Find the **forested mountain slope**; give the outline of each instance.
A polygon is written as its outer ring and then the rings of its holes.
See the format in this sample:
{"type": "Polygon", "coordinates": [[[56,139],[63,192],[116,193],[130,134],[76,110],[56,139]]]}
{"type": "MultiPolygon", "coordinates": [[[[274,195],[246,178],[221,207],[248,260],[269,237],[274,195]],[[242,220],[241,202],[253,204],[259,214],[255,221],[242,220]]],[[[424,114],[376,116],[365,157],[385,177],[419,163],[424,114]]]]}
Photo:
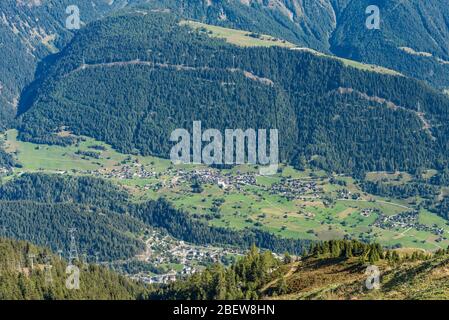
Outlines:
{"type": "Polygon", "coordinates": [[[175,209],[163,199],[138,203],[133,202],[129,194],[115,185],[97,178],[39,174],[25,174],[0,186],[0,236],[14,239],[25,240],[48,247],[55,251],[69,247],[70,239],[69,228],[76,228],[79,250],[91,256],[97,255],[102,261],[123,260],[132,258],[144,251],[144,235],[148,228],[158,228],[166,231],[175,238],[196,244],[205,245],[211,244],[230,245],[241,248],[248,248],[253,244],[280,253],[287,251],[298,254],[309,247],[310,241],[283,239],[266,232],[255,230],[236,231],[224,228],[210,227],[205,223],[194,219],[186,213],[175,209]]]}
{"type": "Polygon", "coordinates": [[[322,1],[302,0],[243,0],[221,1],[187,0],[162,0],[150,1],[143,0],[121,1],[41,0],[5,0],[0,3],[0,57],[2,61],[0,68],[0,130],[13,120],[22,89],[33,79],[37,62],[50,54],[58,51],[71,39],[74,31],[65,28],[66,8],[70,5],[77,5],[80,10],[82,25],[106,15],[111,14],[122,8],[135,6],[160,11],[168,10],[182,17],[199,20],[207,23],[272,35],[289,41],[301,47],[307,47],[368,63],[384,66],[426,81],[439,88],[449,88],[449,57],[447,41],[449,32],[447,22],[449,14],[445,0],[422,1],[418,0],[403,2],[399,0],[389,1],[377,1],[326,0],[322,1]],[[367,30],[365,24],[366,17],[365,10],[368,5],[378,5],[381,10],[381,30],[367,30]]]}
{"type": "Polygon", "coordinates": [[[168,8],[182,16],[212,24],[272,35],[292,42],[302,47],[306,47],[367,63],[377,64],[426,81],[439,88],[449,88],[449,28],[447,22],[449,18],[449,11],[446,0],[432,0],[428,1],[416,0],[407,1],[397,0],[386,1],[382,0],[325,0],[321,1],[309,0],[242,0],[220,1],[186,0],[158,0],[143,4],[152,8],[168,8]],[[365,10],[372,5],[378,6],[380,10],[381,25],[379,30],[370,30],[365,26],[368,15],[365,10]]]}
{"type": "Polygon", "coordinates": [[[162,155],[166,157],[172,145],[169,141],[170,132],[177,128],[191,128],[193,120],[201,120],[204,128],[256,128],[278,128],[280,132],[281,159],[298,166],[306,160],[324,169],[351,173],[372,170],[409,170],[419,167],[446,167],[449,150],[447,144],[449,99],[416,81],[403,77],[363,71],[345,66],[339,61],[318,56],[307,52],[282,48],[241,48],[208,37],[207,33],[193,30],[169,14],[139,12],[120,15],[97,22],[82,30],[68,46],[51,60],[40,66],[48,72],[40,75],[23,96],[20,107],[21,117],[20,129],[22,140],[62,144],[73,143],[73,138],[58,134],[65,129],[77,135],[87,135],[109,143],[122,152],[162,155]]]}
{"type": "Polygon", "coordinates": [[[423,80],[439,88],[449,88],[449,7],[446,0],[439,0],[423,1],[419,0],[403,1],[389,1],[353,0],[337,16],[338,24],[329,40],[332,52],[336,55],[368,63],[380,65],[397,70],[404,74],[423,80]],[[379,30],[368,30],[365,25],[367,15],[363,13],[369,5],[377,5],[380,9],[381,24],[379,30]]]}
{"type": "Polygon", "coordinates": [[[134,282],[103,267],[79,263],[80,273],[79,290],[69,290],[66,286],[66,281],[70,274],[66,275],[67,263],[56,256],[49,249],[35,246],[27,242],[17,241],[0,238],[0,300],[102,300],[132,300],[145,298],[150,290],[140,283],[134,282]]]}
{"type": "Polygon", "coordinates": [[[158,9],[166,8],[182,17],[194,19],[210,24],[273,35],[300,45],[316,49],[322,51],[329,52],[329,45],[328,40],[336,23],[334,10],[330,1],[290,0],[242,0],[220,1],[214,0],[210,1],[202,0],[156,0],[149,2],[142,1],[137,3],[143,7],[158,9]]]}
{"type": "Polygon", "coordinates": [[[100,17],[107,13],[123,7],[129,2],[124,0],[115,1],[95,0],[91,1],[79,0],[1,0],[0,5],[0,126],[1,131],[14,118],[21,92],[26,85],[33,80],[36,66],[40,60],[64,47],[71,38],[74,30],[67,29],[65,25],[67,17],[66,8],[71,5],[75,5],[79,7],[82,25],[100,17]]]}
{"type": "Polygon", "coordinates": [[[117,203],[117,206],[127,198],[126,194],[113,185],[100,180],[87,177],[73,178],[54,175],[26,174],[15,180],[0,186],[0,205],[1,235],[10,238],[30,241],[36,244],[47,246],[54,251],[67,249],[70,242],[69,228],[76,228],[80,251],[92,256],[96,254],[103,260],[124,259],[133,257],[144,250],[144,243],[138,236],[143,234],[146,225],[128,216],[118,214],[114,209],[113,203],[117,203]]]}

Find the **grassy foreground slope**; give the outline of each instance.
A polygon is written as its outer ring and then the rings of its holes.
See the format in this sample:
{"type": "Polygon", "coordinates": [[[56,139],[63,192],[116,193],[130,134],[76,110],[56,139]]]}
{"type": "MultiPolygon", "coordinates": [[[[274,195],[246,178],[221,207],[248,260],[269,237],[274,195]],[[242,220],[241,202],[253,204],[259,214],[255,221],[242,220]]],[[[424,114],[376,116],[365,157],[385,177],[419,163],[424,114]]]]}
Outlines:
{"type": "Polygon", "coordinates": [[[274,281],[265,291],[265,298],[288,300],[421,300],[429,299],[444,300],[449,299],[448,291],[449,287],[449,257],[448,253],[432,257],[425,261],[412,259],[394,264],[389,264],[383,260],[377,263],[380,273],[380,288],[371,290],[366,287],[366,281],[369,276],[366,272],[368,265],[360,263],[357,258],[343,259],[321,259],[311,258],[304,261],[291,264],[285,268],[283,275],[274,281]],[[280,295],[272,295],[280,286],[284,288],[280,295]]]}

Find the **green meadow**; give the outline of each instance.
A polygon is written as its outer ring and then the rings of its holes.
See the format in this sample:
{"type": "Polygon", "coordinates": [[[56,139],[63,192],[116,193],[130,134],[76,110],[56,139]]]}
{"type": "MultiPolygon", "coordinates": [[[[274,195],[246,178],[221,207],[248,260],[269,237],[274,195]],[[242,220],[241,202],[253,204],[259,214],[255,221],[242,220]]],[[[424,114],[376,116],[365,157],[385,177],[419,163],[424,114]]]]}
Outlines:
{"type": "MultiPolygon", "coordinates": [[[[136,201],[142,201],[164,197],[177,207],[212,225],[242,230],[246,228],[259,228],[284,237],[301,239],[324,240],[346,237],[378,242],[384,245],[391,246],[432,250],[449,245],[448,239],[437,243],[437,237],[429,233],[412,229],[385,230],[371,226],[379,215],[374,210],[367,218],[361,214],[364,209],[378,209],[386,215],[394,215],[412,209],[406,200],[387,199],[366,194],[360,190],[352,178],[339,176],[335,178],[346,183],[345,187],[330,182],[328,175],[324,172],[311,170],[299,171],[289,166],[282,166],[280,172],[273,176],[256,176],[256,185],[245,185],[239,190],[232,188],[224,190],[217,185],[203,184],[200,193],[195,193],[190,183],[172,184],[177,178],[177,170],[194,170],[206,167],[199,165],[174,166],[168,159],[121,154],[108,145],[84,136],[78,144],[67,147],[40,145],[19,141],[15,130],[10,130],[3,137],[7,151],[15,155],[22,168],[15,168],[15,175],[25,172],[39,172],[75,174],[107,174],[112,171],[137,164],[147,171],[157,173],[152,177],[143,178],[135,177],[128,179],[104,176],[127,189],[136,201]],[[290,200],[281,195],[273,194],[269,191],[272,185],[279,182],[284,178],[292,178],[307,181],[315,181],[320,191],[318,199],[307,193],[302,199],[290,200]],[[344,188],[361,196],[357,199],[339,199],[339,191],[344,188]],[[332,203],[325,203],[324,198],[333,198],[332,203]],[[98,153],[95,157],[89,156],[89,151],[98,153]]],[[[374,181],[380,180],[395,183],[405,183],[411,179],[407,174],[394,173],[368,173],[367,178],[374,181]]],[[[421,210],[419,218],[422,224],[430,226],[438,225],[449,232],[448,223],[443,219],[425,210],[421,210]]],[[[257,169],[251,166],[244,165],[222,170],[223,174],[257,173],[257,169]]],[[[3,178],[4,182],[15,176],[3,178]]]]}
{"type": "Polygon", "coordinates": [[[369,64],[366,64],[352,60],[325,54],[309,48],[299,48],[290,42],[267,35],[251,33],[253,32],[210,25],[195,21],[189,21],[185,20],[180,24],[189,26],[196,30],[207,32],[209,36],[222,39],[229,43],[243,47],[270,47],[275,46],[284,47],[296,50],[309,52],[315,55],[339,60],[346,66],[366,71],[392,75],[402,76],[399,72],[387,68],[369,64]]]}

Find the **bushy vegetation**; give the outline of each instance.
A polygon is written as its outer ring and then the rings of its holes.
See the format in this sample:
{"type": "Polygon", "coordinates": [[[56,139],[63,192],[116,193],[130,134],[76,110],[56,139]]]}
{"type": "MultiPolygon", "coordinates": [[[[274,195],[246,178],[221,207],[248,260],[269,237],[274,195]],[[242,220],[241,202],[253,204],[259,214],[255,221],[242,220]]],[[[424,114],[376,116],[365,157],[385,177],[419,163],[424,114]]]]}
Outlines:
{"type": "Polygon", "coordinates": [[[346,258],[359,257],[361,262],[369,261],[370,263],[374,263],[379,260],[384,258],[384,251],[382,247],[378,244],[366,244],[358,241],[338,240],[332,240],[324,242],[315,244],[310,251],[312,256],[320,258],[346,258]]]}
{"type": "Polygon", "coordinates": [[[0,167],[6,168],[9,169],[14,166],[16,165],[16,163],[13,157],[8,153],[4,151],[0,144],[0,167]]]}
{"type": "Polygon", "coordinates": [[[424,183],[412,182],[404,184],[394,185],[384,183],[380,181],[375,182],[369,181],[365,181],[361,183],[362,189],[366,192],[371,194],[376,195],[387,197],[402,198],[406,198],[418,196],[425,198],[431,199],[439,193],[439,189],[436,186],[424,183]]]}

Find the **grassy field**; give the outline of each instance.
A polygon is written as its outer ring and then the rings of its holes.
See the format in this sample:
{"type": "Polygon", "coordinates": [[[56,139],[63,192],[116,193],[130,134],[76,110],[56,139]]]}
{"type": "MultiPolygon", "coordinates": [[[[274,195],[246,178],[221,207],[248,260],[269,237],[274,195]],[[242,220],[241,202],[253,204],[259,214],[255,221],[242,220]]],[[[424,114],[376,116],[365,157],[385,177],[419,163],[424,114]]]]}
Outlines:
{"type": "MultiPolygon", "coordinates": [[[[371,226],[378,216],[376,209],[388,216],[411,210],[410,204],[405,200],[386,199],[363,193],[350,177],[336,177],[346,183],[345,189],[361,196],[356,200],[339,198],[339,191],[344,187],[331,183],[325,172],[308,170],[299,171],[289,166],[282,166],[282,171],[274,176],[256,176],[256,185],[246,185],[240,189],[222,189],[217,185],[203,184],[201,193],[194,193],[189,182],[173,185],[177,177],[177,169],[194,170],[206,167],[197,165],[173,166],[169,160],[152,157],[126,155],[115,151],[109,145],[85,137],[79,144],[67,147],[40,145],[18,141],[16,130],[9,130],[4,137],[7,151],[12,152],[23,167],[15,169],[15,175],[24,172],[64,172],[68,174],[93,174],[110,179],[129,190],[137,202],[164,197],[173,203],[175,207],[185,210],[212,225],[242,230],[247,227],[256,227],[284,237],[301,239],[326,240],[348,236],[371,241],[377,241],[384,245],[425,249],[432,250],[449,245],[448,239],[437,243],[437,237],[429,233],[411,229],[385,230],[371,226]],[[320,191],[320,197],[316,198],[307,194],[301,199],[289,200],[280,194],[272,194],[269,190],[272,185],[279,182],[284,178],[300,179],[304,181],[315,181],[320,191]],[[119,170],[124,167],[132,168],[136,163],[147,171],[158,173],[153,177],[144,178],[134,177],[127,179],[107,176],[113,170],[119,170]],[[88,151],[97,151],[99,156],[94,158],[81,154],[88,151]],[[367,218],[361,214],[364,209],[375,209],[367,218]],[[324,203],[324,196],[334,199],[333,203],[324,203]]],[[[369,173],[367,178],[374,181],[387,180],[392,183],[406,183],[410,178],[407,174],[369,173]]],[[[441,218],[425,210],[420,210],[420,223],[430,226],[436,225],[443,228],[449,233],[448,223],[441,218]]],[[[256,168],[244,165],[221,171],[225,174],[257,173],[256,168]]],[[[9,175],[3,182],[14,177],[9,175]]]]}
{"type": "Polygon", "coordinates": [[[218,38],[224,39],[228,42],[239,46],[246,47],[256,47],[254,46],[264,47],[279,46],[284,47],[291,48],[295,47],[295,45],[284,40],[278,39],[268,35],[263,35],[255,34],[249,31],[238,30],[205,24],[203,23],[192,21],[182,21],[181,24],[190,26],[195,29],[199,30],[203,30],[209,32],[210,36],[218,38]]]}
{"type": "Polygon", "coordinates": [[[112,150],[112,148],[103,143],[90,138],[86,138],[78,144],[73,146],[67,147],[42,145],[38,145],[17,140],[17,130],[11,130],[6,132],[6,141],[5,146],[7,151],[15,154],[18,160],[23,166],[23,170],[32,172],[35,171],[52,171],[56,172],[63,171],[81,171],[94,170],[102,168],[112,168],[120,165],[127,157],[112,150]],[[76,152],[81,151],[95,151],[91,146],[100,146],[106,149],[100,152],[100,158],[96,159],[92,157],[86,157],[76,152]]]}
{"type": "Polygon", "coordinates": [[[309,48],[292,48],[293,50],[304,51],[312,53],[318,56],[326,57],[327,58],[336,59],[342,62],[346,67],[351,67],[365,71],[373,72],[392,75],[402,76],[402,74],[396,71],[387,68],[369,64],[367,64],[356,61],[335,56],[328,55],[309,48]]]}
{"type": "Polygon", "coordinates": [[[410,260],[394,265],[382,260],[375,263],[380,272],[379,283],[379,288],[375,290],[366,289],[366,281],[368,277],[366,273],[367,264],[361,264],[357,258],[341,259],[330,258],[326,259],[319,259],[313,258],[305,259],[300,262],[295,262],[280,269],[281,274],[264,288],[265,299],[298,300],[405,300],[438,299],[445,300],[449,299],[448,291],[449,285],[449,279],[447,275],[447,264],[449,260],[449,256],[446,254],[441,256],[433,257],[426,260],[416,261],[410,260]],[[272,290],[278,288],[281,277],[286,284],[287,293],[279,295],[271,295],[272,290]]]}
{"type": "Polygon", "coordinates": [[[380,181],[383,182],[387,182],[391,184],[401,184],[406,183],[412,180],[412,176],[410,174],[406,173],[397,172],[393,173],[385,172],[370,172],[366,174],[366,180],[376,182],[380,181]]]}
{"type": "Polygon", "coordinates": [[[325,54],[309,48],[300,48],[290,42],[267,35],[257,34],[247,31],[221,27],[202,23],[194,21],[182,21],[181,25],[187,25],[197,30],[207,32],[212,37],[223,39],[227,42],[242,47],[267,47],[278,46],[293,49],[291,50],[306,51],[316,55],[341,61],[345,66],[367,71],[393,75],[401,75],[399,72],[379,66],[361,63],[353,60],[338,57],[325,54]]]}

